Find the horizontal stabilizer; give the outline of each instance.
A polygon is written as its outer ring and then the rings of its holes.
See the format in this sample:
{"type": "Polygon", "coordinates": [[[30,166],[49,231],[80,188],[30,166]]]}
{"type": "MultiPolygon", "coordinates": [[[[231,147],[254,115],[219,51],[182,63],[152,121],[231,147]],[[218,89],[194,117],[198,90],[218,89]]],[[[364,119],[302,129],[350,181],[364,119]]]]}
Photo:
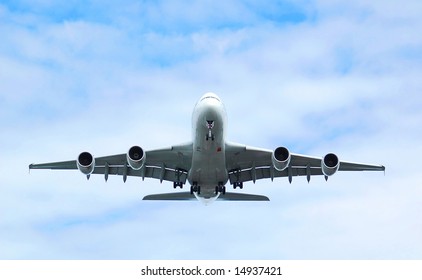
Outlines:
{"type": "MultiPolygon", "coordinates": [[[[196,200],[195,196],[189,192],[176,192],[174,193],[170,193],[158,194],[148,195],[143,198],[143,200],[158,200],[179,201],[196,200]]],[[[232,193],[228,192],[228,193],[220,195],[217,200],[224,201],[269,201],[268,197],[260,195],[247,194],[239,193],[232,193]]]]}
{"type": "Polygon", "coordinates": [[[196,200],[196,197],[192,194],[189,192],[176,192],[174,193],[168,193],[158,194],[148,195],[143,198],[143,200],[170,200],[175,201],[192,200],[196,200]]]}
{"type": "Polygon", "coordinates": [[[218,200],[229,201],[269,201],[269,198],[265,196],[261,195],[248,194],[240,193],[227,193],[223,195],[220,195],[218,199],[218,200]]]}

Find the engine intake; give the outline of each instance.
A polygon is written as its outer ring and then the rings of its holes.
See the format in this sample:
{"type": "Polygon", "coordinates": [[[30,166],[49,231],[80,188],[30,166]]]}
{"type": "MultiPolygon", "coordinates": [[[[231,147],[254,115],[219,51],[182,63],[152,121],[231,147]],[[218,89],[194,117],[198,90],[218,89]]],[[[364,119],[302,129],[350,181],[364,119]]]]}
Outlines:
{"type": "Polygon", "coordinates": [[[272,155],[272,161],[273,165],[276,170],[281,171],[287,168],[290,163],[291,157],[290,153],[288,149],[284,147],[279,147],[277,148],[276,148],[272,155]]]}
{"type": "Polygon", "coordinates": [[[84,174],[86,175],[90,175],[94,170],[95,166],[95,158],[88,152],[83,152],[78,156],[77,161],[77,166],[79,170],[80,171],[84,174]]]}
{"type": "Polygon", "coordinates": [[[138,170],[142,168],[145,162],[145,155],[144,151],[141,147],[137,146],[134,146],[130,148],[127,154],[127,160],[129,164],[130,167],[135,170],[138,170]]]}
{"type": "Polygon", "coordinates": [[[330,153],[326,155],[325,155],[321,163],[322,171],[325,176],[330,176],[337,172],[339,168],[340,163],[338,158],[337,155],[333,154],[334,153],[330,153]]]}

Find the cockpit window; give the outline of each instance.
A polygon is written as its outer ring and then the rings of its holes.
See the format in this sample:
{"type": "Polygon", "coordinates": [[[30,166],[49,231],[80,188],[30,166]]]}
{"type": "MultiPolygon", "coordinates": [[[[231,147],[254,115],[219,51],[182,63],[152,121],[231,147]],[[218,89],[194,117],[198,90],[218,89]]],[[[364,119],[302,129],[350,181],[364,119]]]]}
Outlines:
{"type": "Polygon", "coordinates": [[[214,99],[220,102],[221,102],[220,99],[213,95],[208,95],[204,96],[203,98],[201,98],[200,102],[206,99],[214,99]]]}

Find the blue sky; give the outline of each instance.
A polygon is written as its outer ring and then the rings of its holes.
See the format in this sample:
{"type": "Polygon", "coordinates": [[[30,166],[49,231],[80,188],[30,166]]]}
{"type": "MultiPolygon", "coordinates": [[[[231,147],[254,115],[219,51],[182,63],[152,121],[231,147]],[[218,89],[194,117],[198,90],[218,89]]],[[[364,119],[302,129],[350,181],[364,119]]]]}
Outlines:
{"type": "Polygon", "coordinates": [[[311,1],[227,1],[223,4],[215,1],[72,1],[1,1],[0,6],[0,126],[2,133],[0,139],[0,259],[422,259],[422,193],[419,163],[422,151],[420,140],[422,133],[421,95],[422,45],[422,6],[421,2],[316,0],[311,1]],[[89,182],[78,172],[28,171],[28,163],[74,159],[82,151],[87,150],[98,156],[125,152],[134,144],[151,149],[189,141],[191,134],[191,113],[196,100],[207,91],[216,92],[225,103],[229,119],[229,140],[270,149],[285,145],[293,152],[320,156],[333,151],[343,160],[383,164],[388,168],[385,176],[381,173],[338,173],[327,181],[314,177],[309,185],[304,178],[295,178],[290,186],[287,180],[262,181],[245,185],[245,192],[270,196],[270,203],[218,203],[205,207],[199,203],[144,202],[140,199],[147,194],[172,191],[172,185],[149,180],[130,179],[123,185],[122,178],[112,177],[106,184],[101,176],[93,176],[89,182]]]}

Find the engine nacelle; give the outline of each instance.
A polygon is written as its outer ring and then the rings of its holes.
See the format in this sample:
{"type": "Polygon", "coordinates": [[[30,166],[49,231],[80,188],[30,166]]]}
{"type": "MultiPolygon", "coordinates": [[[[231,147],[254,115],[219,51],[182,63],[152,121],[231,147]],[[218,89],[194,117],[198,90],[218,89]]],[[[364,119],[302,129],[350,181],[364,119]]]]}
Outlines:
{"type": "Polygon", "coordinates": [[[134,146],[130,148],[127,154],[127,163],[128,161],[130,167],[135,170],[138,170],[142,168],[145,162],[146,157],[145,156],[144,150],[140,147],[138,146],[134,146]]]}
{"type": "Polygon", "coordinates": [[[330,176],[337,172],[339,168],[340,164],[340,163],[338,158],[336,154],[330,153],[323,157],[321,164],[323,174],[326,176],[330,176]]]}
{"type": "Polygon", "coordinates": [[[276,148],[272,155],[272,161],[273,165],[276,170],[281,171],[287,168],[290,163],[291,157],[290,153],[288,149],[284,147],[279,147],[277,148],[276,148]]]}
{"type": "Polygon", "coordinates": [[[80,171],[84,174],[86,175],[90,175],[94,170],[95,166],[95,158],[88,152],[83,152],[78,156],[77,161],[77,166],[79,170],[80,171]]]}

